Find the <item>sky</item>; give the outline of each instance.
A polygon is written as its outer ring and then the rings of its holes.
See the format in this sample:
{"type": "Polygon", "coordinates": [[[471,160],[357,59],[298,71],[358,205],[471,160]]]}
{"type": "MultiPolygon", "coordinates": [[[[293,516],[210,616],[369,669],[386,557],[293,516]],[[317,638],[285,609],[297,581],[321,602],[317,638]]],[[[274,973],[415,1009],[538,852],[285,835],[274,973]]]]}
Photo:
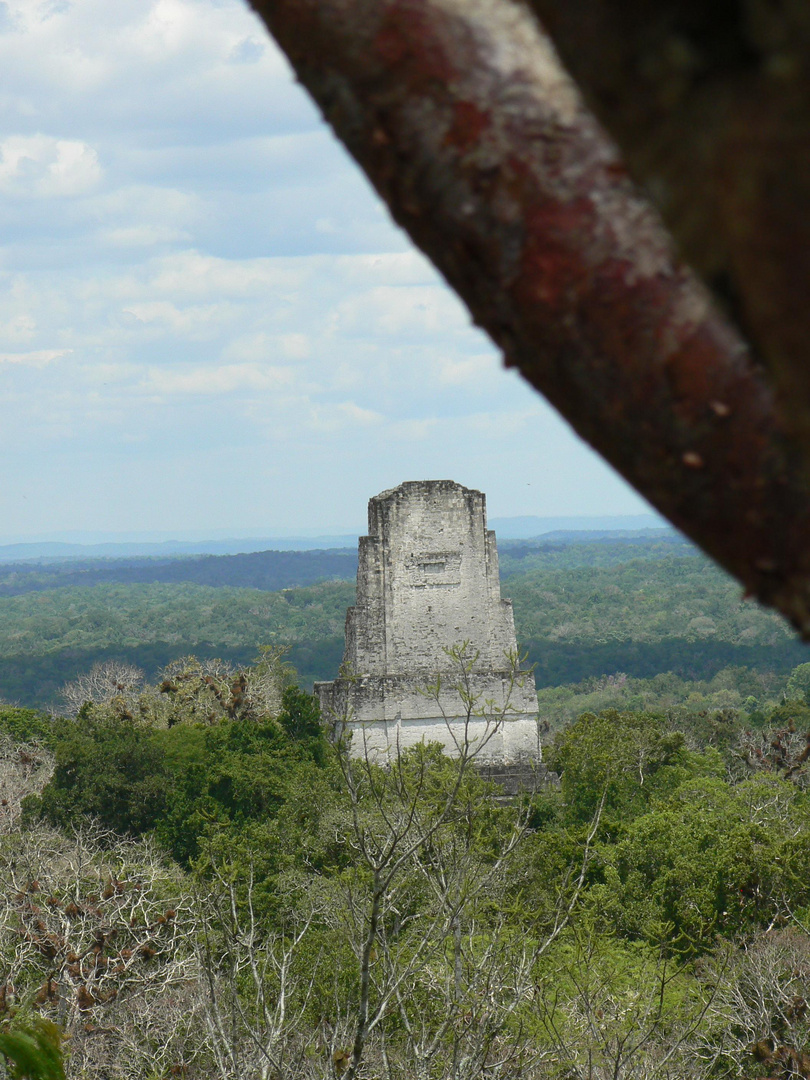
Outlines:
{"type": "Polygon", "coordinates": [[[0,5],[0,541],[86,535],[183,536],[349,532],[363,525],[367,498],[406,479],[450,479],[486,491],[490,516],[643,514],[648,505],[585,445],[517,373],[503,370],[498,354],[433,268],[395,225],[367,181],[332,135],[256,16],[237,0],[8,0],[0,5]]]}

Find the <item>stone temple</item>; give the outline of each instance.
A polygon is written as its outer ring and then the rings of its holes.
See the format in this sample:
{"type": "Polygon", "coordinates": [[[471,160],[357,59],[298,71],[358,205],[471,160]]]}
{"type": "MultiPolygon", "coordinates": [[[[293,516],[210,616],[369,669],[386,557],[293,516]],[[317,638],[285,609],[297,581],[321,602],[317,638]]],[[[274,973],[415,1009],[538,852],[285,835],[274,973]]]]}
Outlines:
{"type": "Polygon", "coordinates": [[[449,754],[456,755],[465,739],[481,765],[526,765],[540,760],[535,682],[531,672],[520,672],[517,682],[510,675],[510,658],[517,654],[511,601],[501,598],[495,533],[487,530],[485,495],[450,481],[406,482],[369,500],[369,535],[360,538],[356,605],[347,611],[344,662],[340,678],[315,685],[325,719],[352,732],[351,753],[382,760],[422,741],[442,743],[449,754]],[[477,703],[470,717],[458,692],[459,667],[444,650],[468,641],[470,655],[478,654],[468,682],[477,703]],[[424,693],[439,678],[438,695],[424,693]]]}

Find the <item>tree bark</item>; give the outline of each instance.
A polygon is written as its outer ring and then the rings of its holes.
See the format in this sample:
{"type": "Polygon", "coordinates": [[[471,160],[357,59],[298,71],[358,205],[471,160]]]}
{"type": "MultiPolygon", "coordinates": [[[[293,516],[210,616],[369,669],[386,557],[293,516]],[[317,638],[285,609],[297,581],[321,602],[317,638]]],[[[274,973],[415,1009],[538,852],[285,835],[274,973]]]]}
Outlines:
{"type": "Polygon", "coordinates": [[[394,218],[429,256],[512,365],[553,403],[579,433],[658,509],[762,600],[779,608],[807,638],[810,634],[810,490],[806,460],[776,404],[773,389],[737,330],[715,308],[705,288],[678,259],[660,218],[632,184],[612,142],[587,109],[545,34],[522,0],[252,0],[302,81],[386,202],[394,218]]]}

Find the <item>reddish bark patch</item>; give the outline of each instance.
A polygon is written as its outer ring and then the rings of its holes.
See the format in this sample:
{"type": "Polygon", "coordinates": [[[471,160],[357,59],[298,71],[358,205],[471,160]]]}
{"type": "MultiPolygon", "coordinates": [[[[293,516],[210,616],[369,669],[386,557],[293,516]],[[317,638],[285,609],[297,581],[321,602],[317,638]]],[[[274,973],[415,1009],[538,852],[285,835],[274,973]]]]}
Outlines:
{"type": "Polygon", "coordinates": [[[444,140],[445,145],[453,146],[463,151],[467,150],[476,144],[489,123],[488,115],[471,102],[454,102],[453,107],[453,120],[452,125],[444,140]]]}
{"type": "Polygon", "coordinates": [[[437,32],[437,21],[434,13],[427,12],[424,0],[400,0],[388,6],[373,40],[373,53],[386,67],[397,69],[400,78],[404,77],[410,89],[430,81],[445,85],[455,74],[455,69],[437,32]]]}
{"type": "Polygon", "coordinates": [[[515,292],[519,303],[540,304],[549,315],[560,317],[590,285],[591,276],[590,269],[581,257],[582,240],[593,232],[593,213],[590,201],[584,197],[568,203],[564,203],[548,200],[532,206],[526,216],[526,235],[515,292]]]}

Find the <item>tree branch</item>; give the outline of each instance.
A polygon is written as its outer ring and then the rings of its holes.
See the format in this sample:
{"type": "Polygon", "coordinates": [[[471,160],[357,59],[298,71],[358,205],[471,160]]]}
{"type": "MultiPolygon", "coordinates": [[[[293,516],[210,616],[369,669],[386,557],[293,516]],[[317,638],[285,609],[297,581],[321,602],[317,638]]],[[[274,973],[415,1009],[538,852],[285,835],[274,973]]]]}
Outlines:
{"type": "Polygon", "coordinates": [[[706,289],[677,258],[663,224],[626,175],[615,147],[587,110],[537,21],[520,0],[252,0],[307,88],[411,238],[432,260],[506,357],[647,499],[762,600],[779,608],[808,637],[810,632],[810,496],[803,455],[776,409],[773,391],[738,332],[714,309],[706,289]]]}

